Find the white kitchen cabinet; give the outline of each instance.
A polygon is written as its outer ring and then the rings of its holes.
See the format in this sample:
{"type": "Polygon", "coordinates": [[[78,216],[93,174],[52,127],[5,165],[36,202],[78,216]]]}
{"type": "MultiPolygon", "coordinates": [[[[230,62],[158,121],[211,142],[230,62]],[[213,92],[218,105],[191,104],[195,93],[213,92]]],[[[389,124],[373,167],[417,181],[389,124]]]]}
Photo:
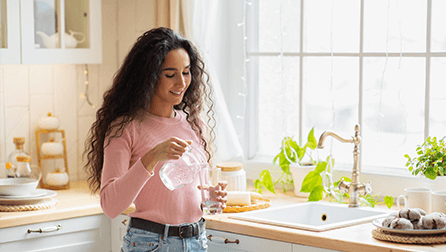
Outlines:
{"type": "MultiPolygon", "coordinates": [[[[229,251],[234,252],[259,252],[266,251],[295,252],[299,251],[314,252],[335,252],[335,250],[307,246],[305,245],[295,244],[256,237],[221,231],[209,229],[206,229],[206,234],[208,238],[208,252],[225,252],[229,251]]],[[[120,215],[111,221],[111,240],[112,252],[121,252],[120,248],[123,242],[123,237],[125,236],[130,217],[126,215],[120,215]]]]}
{"type": "Polygon", "coordinates": [[[293,252],[305,251],[306,252],[336,252],[337,250],[326,249],[322,248],[308,246],[304,245],[296,244],[292,244],[293,252]]]}
{"type": "Polygon", "coordinates": [[[0,0],[2,27],[0,40],[2,44],[0,51],[0,63],[5,64],[102,64],[101,0],[78,0],[74,1],[64,0],[0,0]]]}
{"type": "Polygon", "coordinates": [[[111,232],[112,252],[120,252],[121,245],[123,244],[123,237],[125,236],[130,218],[129,216],[121,214],[111,221],[111,228],[112,228],[111,232]]]}
{"type": "Polygon", "coordinates": [[[308,252],[334,252],[335,250],[313,247],[303,245],[284,242],[249,236],[233,233],[207,229],[208,243],[208,252],[225,252],[229,251],[234,252],[252,252],[272,251],[289,252],[305,251],[308,252]]]}
{"type": "Polygon", "coordinates": [[[206,234],[208,238],[208,252],[224,252],[231,251],[236,252],[240,251],[250,252],[275,251],[288,252],[292,252],[292,244],[290,243],[283,242],[260,238],[238,234],[233,233],[207,229],[206,234]]]}
{"type": "Polygon", "coordinates": [[[20,47],[20,2],[16,0],[0,0],[0,64],[20,64],[21,60],[20,47]]]}
{"type": "Polygon", "coordinates": [[[110,232],[111,228],[110,221],[104,214],[54,221],[46,222],[0,229],[0,251],[29,251],[62,252],[75,251],[92,252],[111,251],[111,236],[110,232]],[[28,230],[35,231],[41,229],[45,232],[29,232],[28,230]],[[60,225],[61,229],[57,229],[58,225],[60,225]]]}

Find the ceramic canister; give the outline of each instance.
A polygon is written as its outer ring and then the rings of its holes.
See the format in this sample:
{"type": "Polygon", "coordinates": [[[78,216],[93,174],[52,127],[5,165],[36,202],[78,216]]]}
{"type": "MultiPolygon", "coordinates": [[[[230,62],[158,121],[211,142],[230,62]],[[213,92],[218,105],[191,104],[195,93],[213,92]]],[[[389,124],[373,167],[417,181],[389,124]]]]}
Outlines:
{"type": "Polygon", "coordinates": [[[243,168],[243,164],[238,162],[222,162],[217,164],[217,167],[221,168],[221,180],[229,182],[227,187],[226,190],[231,191],[246,191],[246,173],[243,168]]]}
{"type": "Polygon", "coordinates": [[[59,121],[57,117],[51,115],[53,114],[49,113],[46,115],[48,115],[47,117],[43,117],[39,119],[39,126],[41,129],[52,130],[57,129],[59,126],[59,121]]]}
{"type": "Polygon", "coordinates": [[[46,183],[53,186],[63,186],[68,184],[69,180],[68,174],[65,172],[60,171],[60,169],[56,167],[55,172],[48,173],[46,177],[46,183]]]}
{"type": "Polygon", "coordinates": [[[54,138],[50,138],[50,142],[46,142],[42,144],[42,148],[41,149],[42,153],[44,156],[48,156],[63,155],[64,149],[62,143],[54,141],[54,138]]]}

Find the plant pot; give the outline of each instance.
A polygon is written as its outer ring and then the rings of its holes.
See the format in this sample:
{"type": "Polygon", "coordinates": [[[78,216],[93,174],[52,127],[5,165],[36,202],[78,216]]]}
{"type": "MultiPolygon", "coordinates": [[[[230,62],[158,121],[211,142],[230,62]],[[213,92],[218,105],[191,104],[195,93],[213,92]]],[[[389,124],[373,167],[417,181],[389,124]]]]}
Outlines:
{"type": "Polygon", "coordinates": [[[445,191],[446,189],[446,176],[436,176],[438,177],[434,180],[429,179],[424,176],[421,176],[422,182],[423,187],[431,189],[433,191],[445,191]]]}
{"type": "Polygon", "coordinates": [[[295,196],[300,197],[309,197],[310,193],[306,193],[300,192],[301,186],[302,188],[302,183],[306,175],[310,172],[314,170],[316,166],[314,165],[308,166],[290,165],[289,167],[292,174],[293,179],[294,183],[294,190],[295,196]]]}

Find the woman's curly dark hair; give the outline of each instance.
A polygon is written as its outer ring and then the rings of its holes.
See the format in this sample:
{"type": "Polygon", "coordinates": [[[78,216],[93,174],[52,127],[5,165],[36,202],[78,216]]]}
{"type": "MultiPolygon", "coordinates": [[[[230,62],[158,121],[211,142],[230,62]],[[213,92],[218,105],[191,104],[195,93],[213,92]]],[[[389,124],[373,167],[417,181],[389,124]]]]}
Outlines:
{"type": "Polygon", "coordinates": [[[96,193],[100,190],[103,165],[105,142],[106,138],[111,138],[119,136],[126,125],[142,113],[147,112],[153,95],[157,87],[159,77],[161,73],[161,67],[168,52],[175,49],[182,48],[188,53],[190,60],[191,83],[186,91],[180,104],[173,106],[177,110],[181,110],[186,113],[188,122],[199,137],[210,161],[212,152],[210,146],[215,138],[214,128],[215,124],[211,86],[209,82],[209,76],[204,69],[204,63],[197,50],[190,41],[182,37],[170,29],[166,28],[156,28],[146,32],[137,39],[114,78],[112,87],[104,93],[102,107],[96,112],[96,120],[92,125],[85,143],[85,151],[82,155],[87,157],[87,162],[84,168],[88,175],[88,183],[92,193],[96,193]],[[206,105],[208,105],[206,113],[209,139],[205,137],[201,124],[200,113],[206,105]]]}

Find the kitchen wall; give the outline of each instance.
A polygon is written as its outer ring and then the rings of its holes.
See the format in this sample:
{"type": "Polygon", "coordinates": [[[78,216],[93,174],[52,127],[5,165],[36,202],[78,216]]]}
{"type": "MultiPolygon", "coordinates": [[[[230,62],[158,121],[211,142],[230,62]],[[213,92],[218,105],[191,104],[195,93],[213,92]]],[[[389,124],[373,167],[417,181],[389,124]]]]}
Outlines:
{"type": "MultiPolygon", "coordinates": [[[[86,101],[80,98],[80,94],[85,92],[85,84],[84,65],[0,65],[0,178],[6,176],[4,166],[10,153],[14,150],[13,137],[25,137],[25,151],[31,154],[32,164],[37,164],[37,152],[35,131],[38,127],[38,120],[50,112],[58,117],[60,122],[60,129],[65,130],[68,155],[68,166],[71,181],[86,180],[86,174],[83,170],[82,156],[84,149],[84,143],[91,125],[95,118],[95,114],[102,101],[102,94],[109,86],[122,61],[138,37],[144,32],[156,26],[163,26],[164,24],[156,22],[156,17],[163,14],[155,11],[157,2],[162,0],[101,0],[102,6],[102,45],[103,63],[98,65],[89,64],[89,91],[90,99],[95,107],[89,106],[86,101]]],[[[229,63],[231,59],[227,53],[237,51],[229,47],[233,34],[227,29],[228,23],[236,27],[239,21],[228,15],[231,2],[236,0],[220,1],[215,26],[216,32],[212,39],[212,47],[210,51],[217,74],[212,78],[219,78],[223,93],[228,98],[233,87],[239,84],[240,74],[230,74],[232,68],[241,69],[229,63]]],[[[63,159],[54,165],[63,164],[63,159]]]]}
{"type": "Polygon", "coordinates": [[[25,151],[31,154],[32,164],[37,164],[37,152],[35,132],[40,118],[51,112],[59,118],[60,124],[59,128],[65,130],[68,155],[68,166],[71,181],[86,180],[86,175],[82,167],[82,155],[84,148],[84,142],[91,124],[94,120],[96,111],[100,105],[103,93],[111,83],[112,79],[122,60],[139,35],[153,26],[152,16],[150,12],[153,1],[139,0],[102,0],[102,21],[103,63],[98,65],[88,65],[89,71],[89,89],[90,99],[95,106],[94,108],[88,105],[86,100],[80,98],[80,94],[85,92],[85,84],[84,65],[0,65],[0,177],[5,177],[5,171],[4,166],[10,153],[14,150],[13,137],[25,137],[25,151]]]}

